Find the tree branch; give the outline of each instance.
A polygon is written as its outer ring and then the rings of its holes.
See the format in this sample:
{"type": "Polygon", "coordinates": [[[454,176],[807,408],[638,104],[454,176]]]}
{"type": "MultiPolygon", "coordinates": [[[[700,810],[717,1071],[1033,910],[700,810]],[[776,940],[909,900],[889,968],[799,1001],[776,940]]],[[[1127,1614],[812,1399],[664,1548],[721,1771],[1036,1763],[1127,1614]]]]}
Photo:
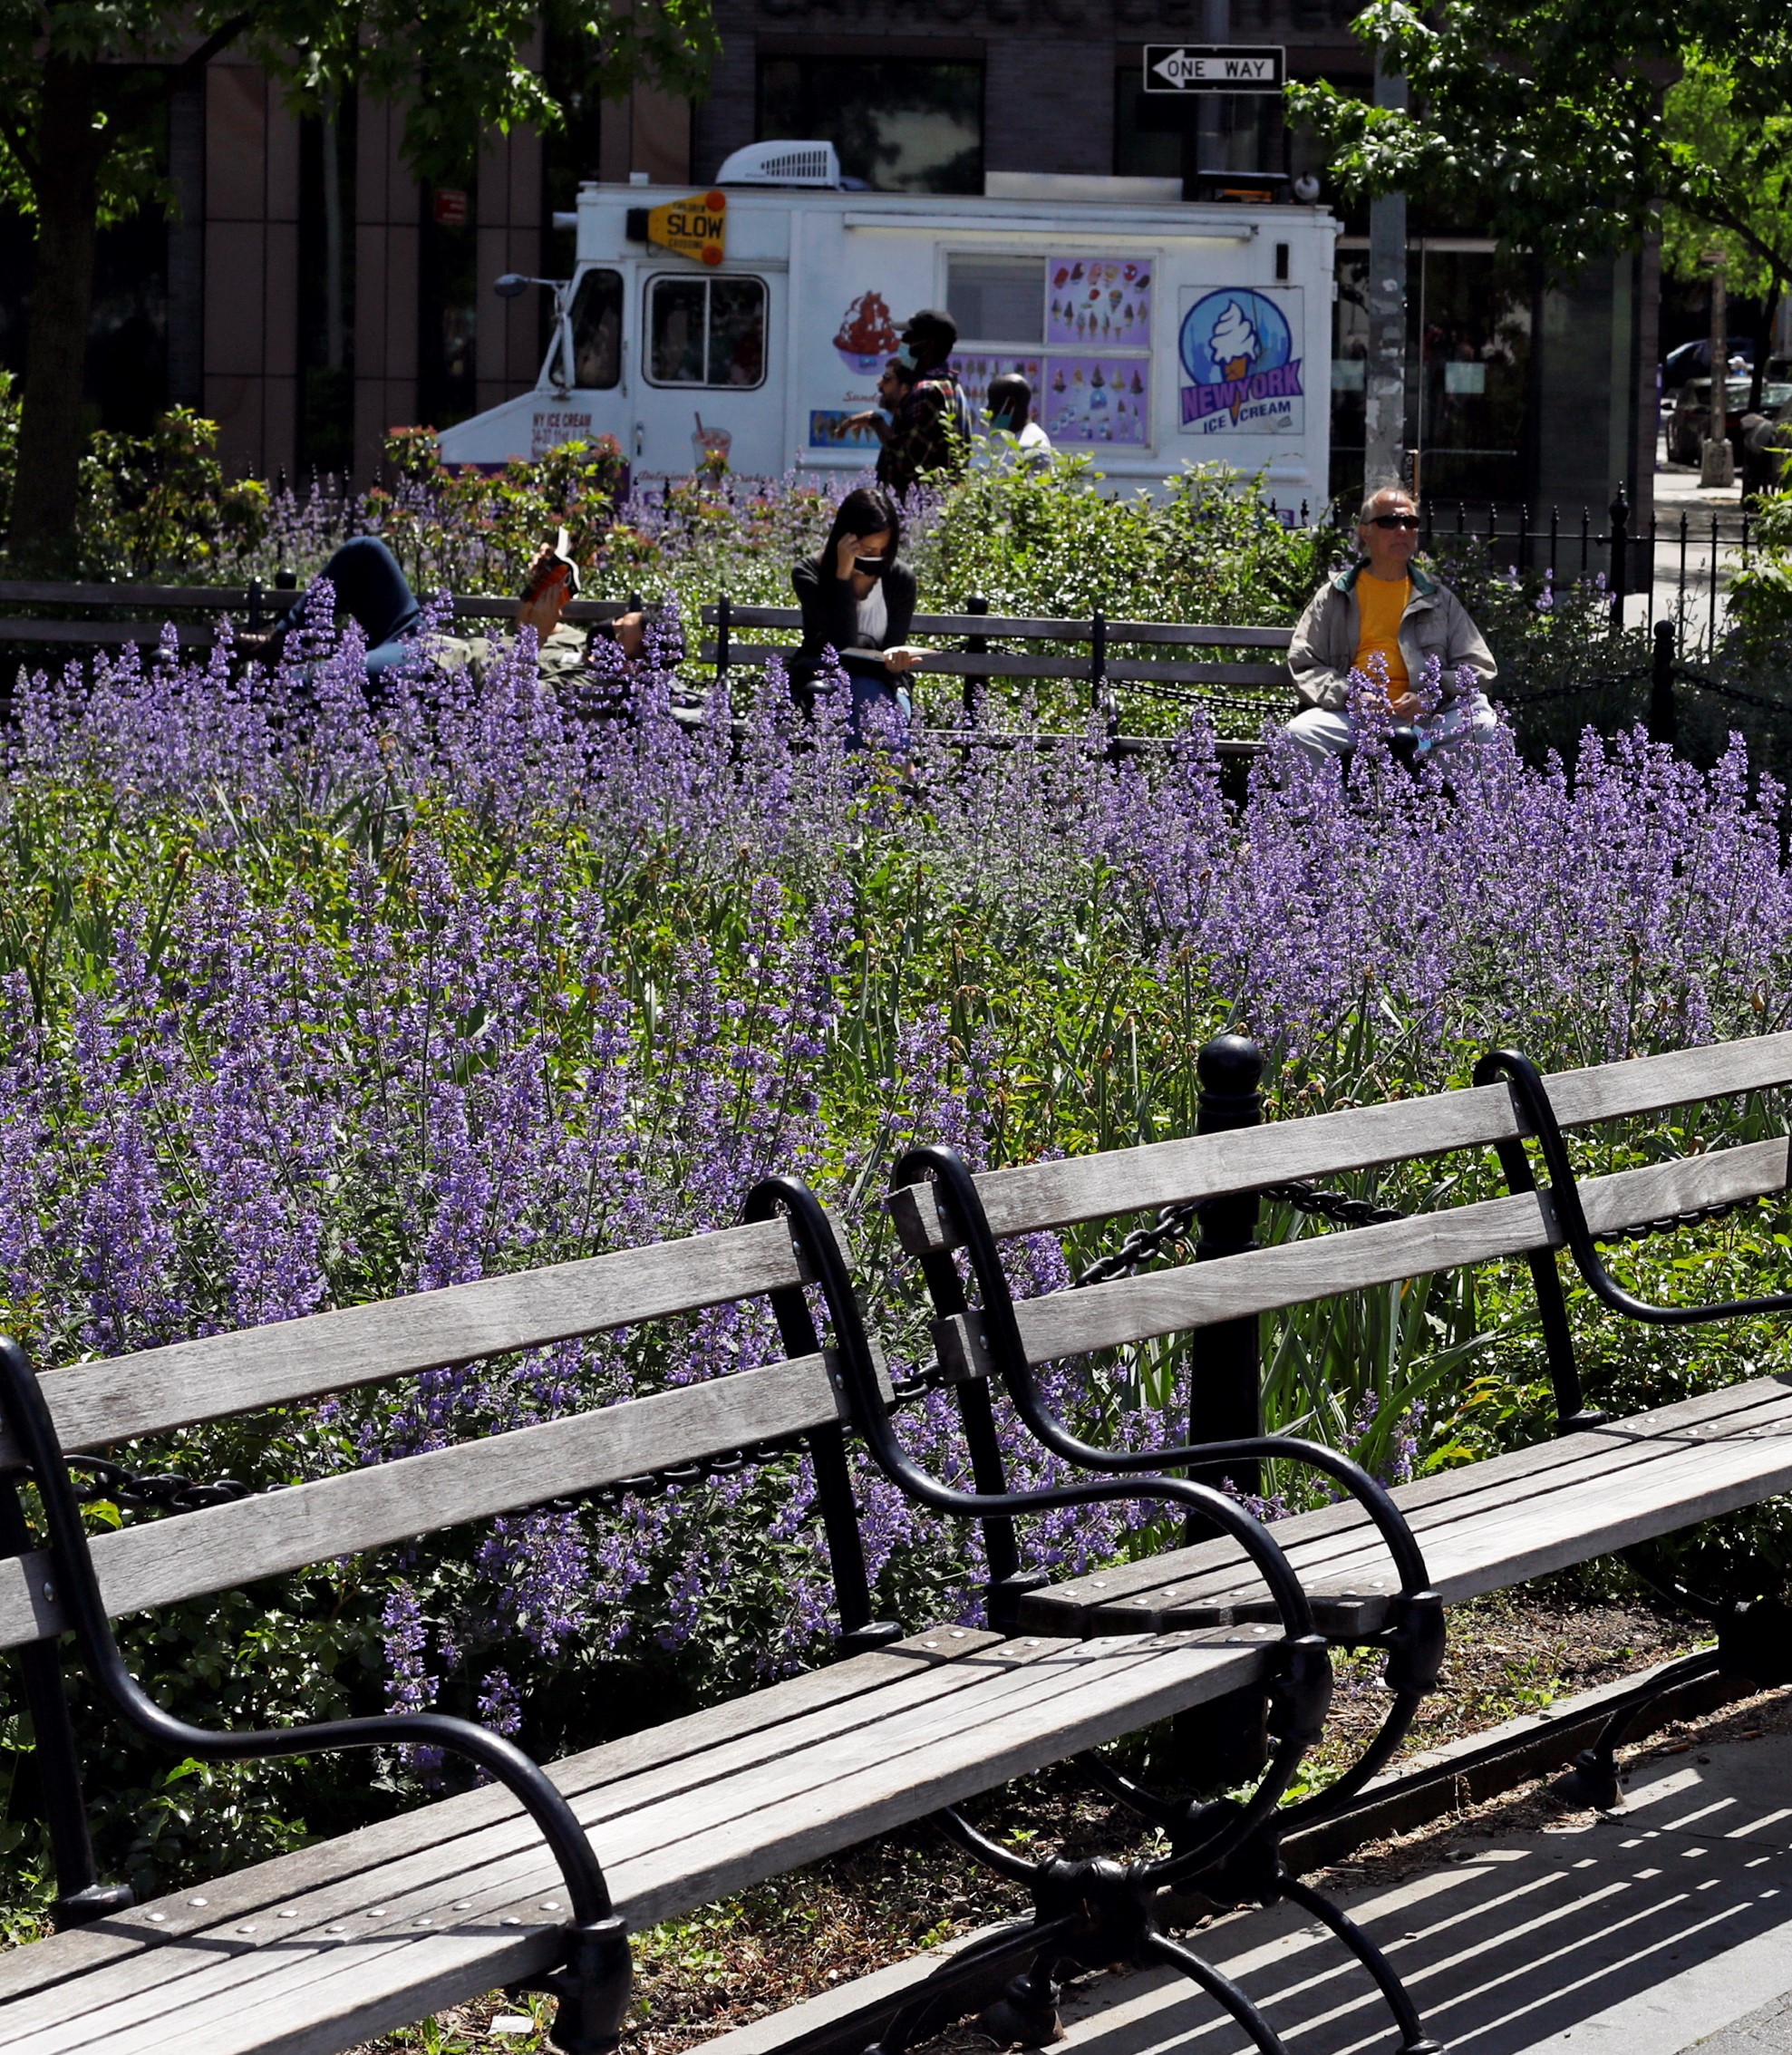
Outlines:
{"type": "Polygon", "coordinates": [[[207,68],[211,60],[239,37],[255,21],[257,10],[250,7],[228,19],[174,69],[170,90],[174,91],[189,82],[207,68]]]}
{"type": "Polygon", "coordinates": [[[0,138],[4,140],[34,188],[41,177],[41,164],[34,152],[28,147],[21,131],[9,114],[0,111],[0,138]]]}
{"type": "Polygon", "coordinates": [[[1792,256],[1779,250],[1766,240],[1728,203],[1708,201],[1695,205],[1689,200],[1688,210],[1698,214],[1716,226],[1728,228],[1754,251],[1776,276],[1787,276],[1788,265],[1792,265],[1792,256]]]}

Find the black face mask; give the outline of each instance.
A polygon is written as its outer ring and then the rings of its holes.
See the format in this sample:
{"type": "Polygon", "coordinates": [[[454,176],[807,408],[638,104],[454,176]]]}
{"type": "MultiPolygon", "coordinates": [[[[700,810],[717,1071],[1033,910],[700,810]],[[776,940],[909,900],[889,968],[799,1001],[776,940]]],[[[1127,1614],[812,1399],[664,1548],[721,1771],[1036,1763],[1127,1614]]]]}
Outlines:
{"type": "Polygon", "coordinates": [[[854,568],[859,574],[880,579],[888,567],[887,559],[877,557],[855,557],[854,568]]]}

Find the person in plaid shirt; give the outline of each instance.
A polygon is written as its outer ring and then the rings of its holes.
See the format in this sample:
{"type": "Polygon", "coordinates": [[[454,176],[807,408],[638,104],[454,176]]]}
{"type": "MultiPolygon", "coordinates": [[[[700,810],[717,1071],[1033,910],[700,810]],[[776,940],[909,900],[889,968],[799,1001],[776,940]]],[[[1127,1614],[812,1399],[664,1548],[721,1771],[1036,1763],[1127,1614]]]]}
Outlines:
{"type": "Polygon", "coordinates": [[[879,383],[889,418],[875,413],[859,414],[841,426],[870,427],[882,444],[877,466],[877,481],[893,493],[906,494],[923,475],[941,470],[954,479],[963,475],[971,448],[972,424],[968,402],[948,361],[957,340],[956,325],[950,315],[940,309],[923,309],[911,317],[902,332],[903,349],[879,383]]]}

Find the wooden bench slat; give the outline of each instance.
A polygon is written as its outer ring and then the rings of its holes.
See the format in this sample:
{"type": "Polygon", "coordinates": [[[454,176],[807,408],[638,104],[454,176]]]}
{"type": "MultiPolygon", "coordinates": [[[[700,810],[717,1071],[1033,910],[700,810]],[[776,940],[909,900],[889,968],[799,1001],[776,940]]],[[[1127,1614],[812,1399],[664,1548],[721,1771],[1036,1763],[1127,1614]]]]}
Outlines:
{"type": "MultiPolygon", "coordinates": [[[[1106,677],[1116,683],[1154,682],[1233,685],[1241,689],[1291,685],[1286,665],[1243,663],[1145,662],[1118,658],[1106,665],[1106,677]]],[[[922,673],[941,675],[1052,678],[1088,682],[1090,665],[1086,658],[1015,655],[1003,653],[968,654],[959,652],[925,652],[914,668],[922,673]]],[[[729,662],[732,666],[762,667],[775,658],[788,665],[798,653],[790,646],[730,644],[729,662]]],[[[698,651],[699,661],[714,664],[719,659],[719,645],[704,642],[698,651]]]]}
{"type": "MultiPolygon", "coordinates": [[[[419,1815],[405,1814],[286,1856],[272,1858],[205,1886],[208,1907],[197,1910],[187,1896],[137,1907],[20,1949],[0,1953],[0,2002],[85,1973],[141,1948],[159,1946],[224,1921],[247,1918],[314,1888],[399,1858],[414,1847],[419,1815]],[[160,1923],[148,1919],[150,1909],[162,1913],[160,1923]]],[[[793,1721],[975,1653],[1003,1638],[983,1629],[936,1628],[875,1653],[853,1657],[563,1759],[547,1771],[567,1796],[576,1798],[673,1762],[695,1760],[709,1750],[785,1727],[793,1721]]],[[[428,1808],[436,1846],[447,1849],[459,1837],[518,1817],[508,1790],[494,1785],[428,1808]]]]}
{"type": "MultiPolygon", "coordinates": [[[[1384,1225],[1302,1237],[1214,1263],[1191,1264],[1016,1303],[1017,1323],[1029,1363],[1037,1364],[1471,1264],[1560,1246],[1561,1235],[1541,1196],[1528,1192],[1424,1214],[1384,1225]]],[[[1787,1184],[1788,1141],[1776,1139],[1589,1179],[1580,1187],[1585,1213],[1595,1233],[1613,1230],[1697,1206],[1772,1192],[1787,1184]]],[[[935,1323],[942,1366],[954,1374],[983,1374],[983,1360],[978,1315],[958,1315],[935,1323]]]]}
{"type": "MultiPolygon", "coordinates": [[[[1769,1437],[1792,1440],[1792,1406],[1783,1387],[1697,1427],[1661,1425],[1652,1414],[1639,1430],[1607,1426],[1562,1439],[1572,1459],[1549,1469],[1479,1479],[1477,1488],[1431,1509],[1416,1509],[1405,1499],[1435,1583],[1442,1579],[1442,1563],[1483,1563],[1497,1569],[1508,1535],[1588,1530],[1589,1507],[1622,1497],[1628,1503],[1653,1497],[1664,1511],[1682,1507],[1684,1478],[1727,1471],[1729,1457],[1714,1463],[1706,1450],[1769,1437]]],[[[1315,1595],[1372,1598],[1393,1592],[1397,1581],[1379,1536],[1359,1527],[1354,1542],[1330,1542],[1299,1552],[1303,1585],[1315,1595]]],[[[1238,1618],[1263,1618],[1267,1594],[1245,1573],[1226,1577],[1224,1587],[1238,1618]]],[[[1162,1613],[1192,1625],[1194,1610],[1177,1603],[1162,1613]]],[[[1661,1532],[1702,1515],[1676,1516],[1661,1532]]],[[[1104,1631],[1098,1613],[1090,1631],[1104,1631]]]]}
{"type": "MultiPolygon", "coordinates": [[[[1563,1511],[1584,1518],[1584,1492],[1629,1477],[1653,1479],[1665,1503],[1678,1504],[1676,1473],[1658,1467],[1677,1455],[1696,1465],[1712,1445],[1785,1432],[1792,1448],[1792,1372],[1700,1393],[1692,1399],[1542,1444],[1492,1457],[1396,1488],[1392,1496],[1409,1519],[1435,1574],[1437,1552],[1504,1508],[1522,1523],[1563,1511]]],[[[1028,1596],[1022,1605],[1022,1624],[1040,1633],[1162,1633],[1168,1626],[1212,1625],[1208,1606],[1257,1607],[1266,1596],[1247,1559],[1227,1541],[1212,1541],[1085,1575],[1028,1596]]],[[[1343,1501],[1277,1523],[1274,1530],[1309,1592],[1335,1594],[1393,1589],[1388,1557],[1376,1532],[1354,1501],[1343,1501]]]]}
{"type": "MultiPolygon", "coordinates": [[[[700,1235],[155,1349],[45,1372],[42,1384],[64,1447],[87,1449],[237,1413],[596,1333],[763,1293],[801,1280],[787,1225],[775,1220],[700,1235]]],[[[20,1458],[9,1437],[0,1431],[0,1466],[16,1466],[20,1458]]]]}
{"type": "MultiPolygon", "coordinates": [[[[798,1788],[818,1774],[816,1752],[873,1723],[885,1732],[957,1693],[975,1692],[981,1709],[1026,1688],[1029,1670],[1068,1644],[1039,1639],[1022,1644],[967,1632],[963,1653],[949,1661],[910,1644],[906,1666],[885,1674],[877,1689],[842,1695],[821,1708],[742,1739],[675,1756],[646,1774],[613,1778],[568,1795],[606,1866],[628,1848],[653,1844],[666,1808],[688,1807],[694,1790],[713,1789],[720,1808],[751,1808],[756,1779],[770,1765],[797,1765],[798,1788]]],[[[405,1816],[411,1825],[372,1872],[360,1849],[338,1844],[335,1863],[318,1867],[302,1891],[292,1872],[297,1859],[267,1866],[286,1886],[271,1899],[257,1929],[290,1947],[315,1938],[318,1928],[407,1892],[423,1894],[423,1903],[436,1909],[504,1875],[524,1873],[544,1860],[539,1835],[506,1794],[500,1809],[474,1828],[456,1818],[446,1834],[437,1814],[466,1811],[463,1800],[405,1816]]],[[[82,1987],[84,2018],[91,2021],[93,2006],[137,1997],[147,1987],[172,1993],[178,1979],[201,1976],[208,1965],[206,1954],[178,1950],[87,1977],[82,1987]]],[[[220,1916],[209,1902],[197,1916],[191,1897],[168,1902],[189,1936],[216,1935],[220,1916]]],[[[555,1779],[566,1789],[572,1764],[562,1764],[555,1779]]]]}
{"type": "Polygon", "coordinates": [[[1608,1120],[1656,1112],[1693,1101],[1779,1087],[1792,1081],[1792,1031],[1675,1051],[1658,1055],[1555,1073],[1546,1080],[1552,1103],[1563,1126],[1574,1128],[1608,1120]]]}
{"type": "MultiPolygon", "coordinates": [[[[148,1521],[92,1537],[92,1553],[109,1616],[117,1617],[226,1589],[333,1558],[384,1547],[421,1534],[597,1488],[625,1477],[690,1462],[828,1423],[847,1413],[823,1354],[716,1378],[188,1514],[148,1521]]],[[[60,1600],[44,1595],[53,1586],[48,1555],[0,1559],[0,1649],[53,1636],[69,1627],[60,1600]]]]}
{"type": "MultiPolygon", "coordinates": [[[[646,1808],[593,1836],[616,1885],[619,1909],[637,1925],[735,1887],[717,1878],[781,1873],[798,1862],[917,1817],[1013,1774],[1260,1675],[1268,1633],[1254,1646],[1194,1636],[1171,1643],[1054,1644],[1030,1653],[1009,1643],[1006,1663],[993,1662],[976,1710],[990,1716],[966,1721],[963,1705],[925,1707],[877,1735],[856,1731],[782,1767],[776,1798],[760,1771],[716,1794],[732,1823],[713,1830],[712,1806],[685,1809],[693,1846],[675,1833],[676,1808],[646,1808]]],[[[359,1879],[346,1895],[316,1895],[287,1932],[263,1926],[276,1945],[225,1961],[189,1944],[153,1949],[131,1966],[137,1984],[107,2014],[87,2003],[119,1986],[103,1973],[73,1987],[83,2008],[81,2031],[102,2030],[121,2055],[178,2045],[197,2054],[305,2045],[281,2037],[304,2020],[328,2017],[339,2031],[350,2006],[387,2006],[361,2015],[360,2032],[394,2023],[518,1973],[503,1916],[548,1919],[538,1899],[562,1895],[538,1846],[525,1845],[484,1866],[431,1876],[427,1847],[379,1879],[359,1879]],[[320,1953],[318,1926],[364,1909],[372,1884],[386,1914],[376,1939],[363,1925],[320,1953]],[[396,1924],[470,1899],[459,1933],[395,1936],[396,1924]],[[200,1967],[179,1973],[197,1953],[200,1967]]],[[[81,2045],[55,2009],[67,1986],[19,2011],[19,2055],[48,2055],[81,2045]]],[[[227,1949],[232,1937],[213,1927],[197,1939],[227,1949]]],[[[538,1935],[535,1963],[554,1944],[538,1935]]]]}
{"type": "MultiPolygon", "coordinates": [[[[1292,628],[1272,626],[1119,621],[1108,621],[1104,626],[1109,645],[1148,643],[1205,647],[1258,647],[1285,650],[1292,645],[1292,628]]],[[[1092,617],[1004,616],[949,613],[917,613],[910,625],[914,633],[1023,640],[1090,641],[1092,617]]],[[[730,604],[730,627],[801,629],[801,615],[798,607],[730,604]]],[[[702,606],[699,618],[705,628],[719,625],[720,609],[714,603],[702,606]]]]}
{"type": "MultiPolygon", "coordinates": [[[[1022,1617],[1028,1630],[1046,1634],[1160,1631],[1171,1595],[1202,1604],[1256,1585],[1248,1558],[1229,1540],[1216,1539],[1092,1571],[1025,1596],[1022,1617]]],[[[1586,1459],[1584,1437],[1569,1435],[1429,1475],[1397,1488],[1395,1498],[1420,1533],[1429,1523],[1455,1517],[1459,1507],[1488,1491],[1548,1489],[1561,1474],[1586,1459]]],[[[1371,1530],[1355,1500],[1343,1499],[1276,1523],[1275,1536],[1303,1567],[1324,1567],[1341,1552],[1366,1546],[1371,1530]]],[[[1632,1431],[1640,1420],[1666,1420],[1672,1432],[1709,1429],[1761,1407],[1787,1403],[1792,1378],[1766,1378],[1710,1391],[1661,1411],[1615,1423],[1614,1432],[1632,1431]]],[[[1218,1624],[1187,1616],[1186,1625],[1218,1624]]]]}
{"type": "MultiPolygon", "coordinates": [[[[1212,1135],[1189,1137],[1078,1158],[1017,1166],[980,1174],[976,1184],[992,1227],[998,1236],[1065,1227],[1080,1222],[1243,1191],[1298,1178],[1320,1178],[1493,1144],[1522,1134],[1506,1086],[1498,1084],[1394,1101],[1212,1135]]],[[[1792,1031],[1558,1074],[1546,1081],[1560,1120],[1568,1127],[1660,1110],[1704,1097],[1768,1089],[1792,1082],[1792,1031]]],[[[905,1248],[916,1255],[957,1243],[942,1221],[929,1185],[891,1194],[889,1209],[905,1248]]]]}
{"type": "MultiPolygon", "coordinates": [[[[1269,1631],[1254,1645],[1194,1635],[1167,1644],[1009,1644],[983,1654],[970,1719],[964,1702],[924,1706],[870,1732],[848,1732],[782,1761],[772,1786],[760,1771],[702,1789],[702,1803],[676,1800],[594,1826],[594,1843],[615,1881],[619,1909],[636,1925],[717,1895],[717,1875],[775,1875],[807,1858],[799,1849],[840,1847],[1116,1731],[1260,1675],[1269,1631]]],[[[415,1984],[417,1957],[457,1958],[467,1949],[467,1996],[517,1971],[493,1967],[509,1939],[497,1924],[504,1914],[548,1919],[538,1899],[562,1895],[552,1866],[519,1821],[523,1839],[480,1853],[462,1844],[446,1877],[425,1845],[380,1874],[309,1895],[293,1924],[256,1923],[275,1946],[256,1953],[254,1938],[234,1938],[221,1921],[194,1938],[200,1946],[170,1944],[77,1985],[87,2025],[111,2034],[105,2046],[140,2055],[164,2046],[210,2051],[291,2045],[266,2035],[368,1998],[368,1985],[402,1978],[387,2025],[451,2001],[439,1983],[415,1984]],[[400,1938],[392,1930],[419,1914],[444,1914],[456,1900],[471,1902],[456,1922],[463,1934],[400,1938]],[[353,1937],[317,1953],[323,1925],[350,1920],[353,1937]],[[372,1892],[385,1913],[373,1934],[359,1920],[372,1892]],[[291,2011],[295,1986],[307,1993],[301,2015],[291,2011]],[[321,2002],[320,1981],[346,1993],[321,2002]],[[256,1992],[274,1976],[280,1993],[256,1992]]],[[[58,1988],[16,2013],[32,2055],[81,2045],[61,2034],[58,1988]]]]}

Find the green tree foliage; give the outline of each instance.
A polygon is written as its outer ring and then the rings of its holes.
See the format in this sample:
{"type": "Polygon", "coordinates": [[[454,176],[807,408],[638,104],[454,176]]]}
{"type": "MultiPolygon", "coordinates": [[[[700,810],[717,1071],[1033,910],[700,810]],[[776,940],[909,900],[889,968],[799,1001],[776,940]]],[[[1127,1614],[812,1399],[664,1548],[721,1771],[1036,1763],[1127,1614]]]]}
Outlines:
{"type": "MultiPolygon", "coordinates": [[[[403,151],[411,167],[426,179],[460,174],[484,130],[524,123],[552,129],[560,111],[523,55],[545,10],[535,0],[0,0],[0,193],[35,218],[37,241],[15,489],[7,540],[12,557],[54,567],[69,561],[77,515],[82,365],[92,305],[96,228],[170,197],[155,173],[153,143],[170,99],[228,50],[254,58],[276,79],[295,111],[319,113],[348,85],[404,108],[403,151]]],[[[706,0],[547,0],[552,27],[584,50],[600,91],[615,93],[644,72],[674,92],[699,86],[716,46],[706,0]]]]}
{"type": "Polygon", "coordinates": [[[1334,150],[1333,170],[1348,192],[1423,191],[1435,204],[1491,210],[1505,244],[1536,255],[1558,273],[1636,243],[1665,208],[1678,219],[1717,226],[1766,265],[1775,244],[1768,219],[1786,211],[1787,133],[1792,131],[1792,12],[1777,0],[1456,0],[1421,13],[1400,0],[1375,0],[1353,24],[1362,40],[1384,48],[1409,82],[1409,110],[1373,108],[1323,83],[1289,86],[1291,111],[1313,124],[1334,150]]]}

